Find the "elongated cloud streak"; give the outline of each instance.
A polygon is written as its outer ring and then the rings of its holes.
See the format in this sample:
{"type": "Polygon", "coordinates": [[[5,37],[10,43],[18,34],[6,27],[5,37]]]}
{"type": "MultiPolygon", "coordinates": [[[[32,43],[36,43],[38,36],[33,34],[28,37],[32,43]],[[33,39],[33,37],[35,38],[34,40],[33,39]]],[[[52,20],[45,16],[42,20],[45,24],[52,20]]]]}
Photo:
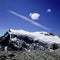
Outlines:
{"type": "Polygon", "coordinates": [[[15,15],[19,17],[20,18],[24,19],[24,20],[29,22],[37,26],[46,30],[50,30],[48,28],[32,20],[24,16],[13,11],[9,10],[10,13],[15,15]]]}

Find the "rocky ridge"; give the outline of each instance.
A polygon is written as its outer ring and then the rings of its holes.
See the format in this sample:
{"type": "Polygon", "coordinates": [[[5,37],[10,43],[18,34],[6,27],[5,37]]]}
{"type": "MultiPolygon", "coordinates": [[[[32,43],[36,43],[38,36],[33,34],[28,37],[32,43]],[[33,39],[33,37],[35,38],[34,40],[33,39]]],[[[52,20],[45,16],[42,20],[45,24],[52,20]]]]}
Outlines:
{"type": "Polygon", "coordinates": [[[34,50],[43,51],[54,51],[52,50],[60,49],[60,38],[57,36],[51,33],[45,32],[30,32],[22,30],[15,30],[11,29],[5,33],[4,36],[0,37],[0,50],[4,50],[13,51],[30,51],[34,50]]]}

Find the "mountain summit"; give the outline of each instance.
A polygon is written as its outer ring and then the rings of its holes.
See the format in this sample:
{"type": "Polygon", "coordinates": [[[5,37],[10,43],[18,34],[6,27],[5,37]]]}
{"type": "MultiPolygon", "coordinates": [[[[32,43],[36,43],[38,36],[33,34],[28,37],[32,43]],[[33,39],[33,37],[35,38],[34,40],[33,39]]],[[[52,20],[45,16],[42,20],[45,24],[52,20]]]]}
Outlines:
{"type": "Polygon", "coordinates": [[[52,33],[46,32],[30,32],[22,30],[17,30],[11,29],[5,33],[4,36],[0,37],[0,50],[8,50],[12,51],[10,50],[18,51],[16,50],[21,51],[27,51],[36,50],[40,50],[45,51],[46,50],[50,51],[53,50],[60,49],[60,38],[52,33]]]}

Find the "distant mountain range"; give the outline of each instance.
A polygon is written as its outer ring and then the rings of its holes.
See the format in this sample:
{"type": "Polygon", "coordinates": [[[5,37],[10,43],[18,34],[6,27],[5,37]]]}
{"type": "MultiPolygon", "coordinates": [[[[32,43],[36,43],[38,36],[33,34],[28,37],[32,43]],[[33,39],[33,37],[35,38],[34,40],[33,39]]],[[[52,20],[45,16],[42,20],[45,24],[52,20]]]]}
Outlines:
{"type": "Polygon", "coordinates": [[[22,30],[18,30],[10,29],[11,30],[7,31],[4,35],[0,37],[0,50],[4,50],[15,51],[30,51],[34,50],[47,51],[52,51],[58,49],[60,49],[60,37],[53,34],[54,33],[44,32],[30,32],[22,30]]]}

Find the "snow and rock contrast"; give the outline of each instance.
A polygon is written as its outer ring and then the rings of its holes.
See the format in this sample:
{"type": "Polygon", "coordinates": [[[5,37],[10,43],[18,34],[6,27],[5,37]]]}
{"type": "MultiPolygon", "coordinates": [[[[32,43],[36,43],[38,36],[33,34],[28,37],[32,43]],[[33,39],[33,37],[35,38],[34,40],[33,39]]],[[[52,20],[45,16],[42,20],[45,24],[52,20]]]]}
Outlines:
{"type": "Polygon", "coordinates": [[[49,50],[53,51],[52,50],[60,49],[60,38],[52,33],[46,32],[30,32],[22,30],[18,30],[10,29],[9,31],[4,34],[4,36],[0,37],[0,50],[8,50],[12,51],[10,50],[18,51],[16,50],[21,51],[27,51],[36,50],[40,50],[45,51],[46,50],[51,51],[49,50]]]}

